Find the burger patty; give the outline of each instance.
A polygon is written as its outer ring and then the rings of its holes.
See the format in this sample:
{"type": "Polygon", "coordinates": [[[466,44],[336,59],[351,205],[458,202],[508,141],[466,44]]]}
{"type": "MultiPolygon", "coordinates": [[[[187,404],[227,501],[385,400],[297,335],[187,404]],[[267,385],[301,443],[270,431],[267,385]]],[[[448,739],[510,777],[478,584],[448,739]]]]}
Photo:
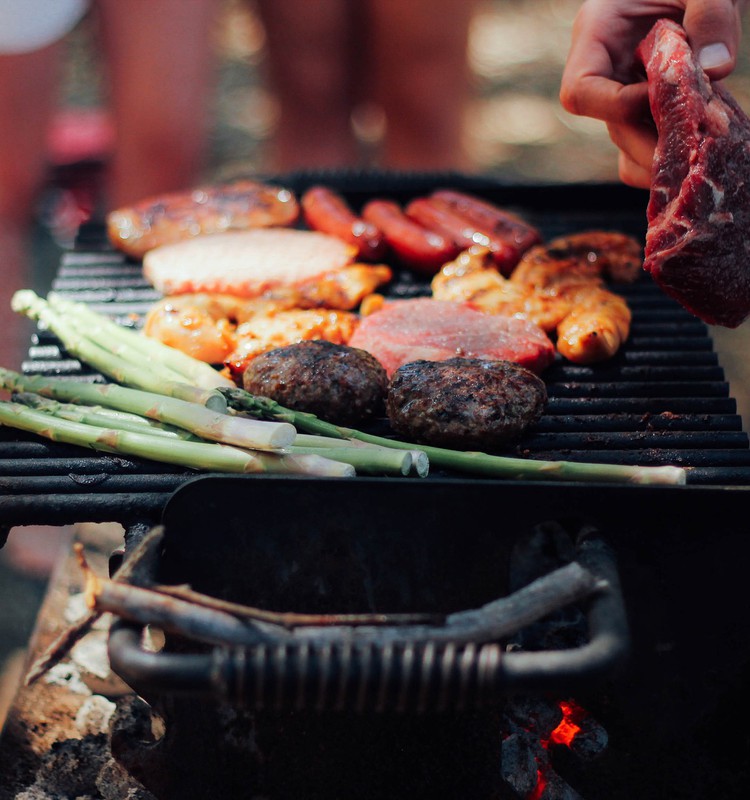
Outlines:
{"type": "Polygon", "coordinates": [[[456,449],[497,450],[517,441],[529,427],[541,417],[547,401],[546,385],[535,373],[513,362],[478,359],[455,358],[439,362],[420,360],[403,365],[391,376],[386,403],[387,414],[394,431],[411,441],[456,449]]]}
{"type": "Polygon", "coordinates": [[[275,349],[258,356],[250,361],[243,375],[243,387],[252,394],[266,396],[291,409],[312,413],[324,420],[338,424],[352,426],[383,414],[388,381],[385,370],[374,356],[362,350],[321,340],[310,340],[275,349]]]}

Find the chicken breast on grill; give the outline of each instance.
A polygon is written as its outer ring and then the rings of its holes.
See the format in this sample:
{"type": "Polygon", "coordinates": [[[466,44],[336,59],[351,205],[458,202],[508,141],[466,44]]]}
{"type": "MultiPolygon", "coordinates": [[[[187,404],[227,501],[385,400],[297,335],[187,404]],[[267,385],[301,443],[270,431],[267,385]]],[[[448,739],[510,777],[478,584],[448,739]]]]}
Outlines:
{"type": "Polygon", "coordinates": [[[463,252],[453,262],[447,263],[431,283],[435,299],[467,302],[485,312],[513,316],[534,321],[547,332],[557,334],[557,350],[570,360],[579,363],[591,363],[608,358],[615,354],[629,334],[631,312],[625,300],[605,287],[605,276],[617,281],[632,282],[641,271],[640,247],[635,239],[624,234],[592,231],[561,238],[533,248],[524,255],[510,278],[504,278],[494,266],[486,248],[474,247],[463,252]]]}

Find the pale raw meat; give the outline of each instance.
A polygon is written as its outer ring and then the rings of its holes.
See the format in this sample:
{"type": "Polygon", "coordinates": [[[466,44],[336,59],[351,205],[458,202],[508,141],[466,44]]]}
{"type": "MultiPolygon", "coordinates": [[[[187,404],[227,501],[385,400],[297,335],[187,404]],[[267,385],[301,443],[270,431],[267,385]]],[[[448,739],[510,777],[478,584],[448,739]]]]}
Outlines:
{"type": "Polygon", "coordinates": [[[157,248],[146,253],[143,264],[144,277],[164,295],[203,292],[223,293],[243,297],[254,297],[280,289],[304,286],[323,276],[343,269],[351,263],[355,252],[353,247],[332,236],[322,233],[280,228],[215,234],[157,248]]]}
{"type": "Polygon", "coordinates": [[[419,360],[442,361],[457,357],[512,361],[538,373],[552,362],[555,352],[553,344],[539,326],[529,321],[507,316],[485,314],[464,304],[423,298],[391,302],[362,320],[349,342],[351,346],[366,350],[376,357],[390,375],[403,364],[419,360]]]}
{"type": "Polygon", "coordinates": [[[648,210],[648,226],[644,267],[664,291],[705,322],[736,328],[750,313],[750,119],[722,86],[711,82],[696,61],[683,29],[673,21],[659,20],[637,50],[647,70],[651,110],[659,133],[648,210]]]}

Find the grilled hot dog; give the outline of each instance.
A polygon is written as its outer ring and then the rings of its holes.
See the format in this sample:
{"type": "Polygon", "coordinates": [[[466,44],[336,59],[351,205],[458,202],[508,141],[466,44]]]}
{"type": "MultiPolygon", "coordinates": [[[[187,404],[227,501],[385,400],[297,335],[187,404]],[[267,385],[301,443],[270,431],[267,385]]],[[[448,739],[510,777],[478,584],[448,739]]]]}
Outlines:
{"type": "Polygon", "coordinates": [[[419,272],[432,275],[439,271],[443,264],[455,258],[460,249],[452,240],[422,226],[405,214],[396,202],[381,199],[371,201],[365,205],[362,212],[364,219],[373,224],[382,231],[389,246],[403,264],[419,272]]]}
{"type": "Polygon", "coordinates": [[[437,190],[431,195],[431,199],[452,210],[466,220],[481,235],[485,235],[490,242],[502,243],[504,245],[493,251],[493,258],[501,273],[508,276],[524,252],[542,240],[540,232],[520,217],[479,198],[454,190],[437,190]]]}
{"type": "Polygon", "coordinates": [[[314,185],[301,196],[301,206],[304,218],[309,227],[320,232],[328,233],[358,248],[358,258],[369,261],[376,261],[382,259],[387,249],[386,241],[383,234],[376,226],[356,215],[343,197],[328,187],[314,185]]]}

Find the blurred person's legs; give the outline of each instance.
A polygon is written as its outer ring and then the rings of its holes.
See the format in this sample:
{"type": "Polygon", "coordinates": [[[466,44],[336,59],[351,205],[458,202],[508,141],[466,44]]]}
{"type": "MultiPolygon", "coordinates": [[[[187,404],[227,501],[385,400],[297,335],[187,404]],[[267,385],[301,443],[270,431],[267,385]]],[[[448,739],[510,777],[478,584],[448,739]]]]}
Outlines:
{"type": "Polygon", "coordinates": [[[464,118],[471,88],[467,54],[469,26],[476,5],[471,0],[369,0],[367,21],[371,62],[371,89],[374,101],[381,106],[385,115],[386,132],[381,161],[384,166],[402,169],[461,169],[467,166],[462,142],[464,118]]]}
{"type": "Polygon", "coordinates": [[[361,149],[353,132],[352,114],[362,102],[372,103],[385,114],[385,139],[375,159],[382,166],[406,169],[441,169],[466,167],[462,145],[464,116],[470,89],[467,47],[469,25],[475,6],[474,0],[318,0],[260,0],[259,7],[267,38],[267,62],[269,85],[281,109],[273,141],[273,167],[281,168],[353,166],[361,162],[361,149]]]}
{"type": "Polygon", "coordinates": [[[38,197],[47,175],[47,133],[55,108],[61,50],[61,45],[57,43],[34,51],[0,56],[0,318],[3,334],[0,338],[0,365],[17,369],[27,344],[27,327],[10,309],[10,300],[15,290],[28,286],[31,279],[30,248],[29,236],[38,197]]]}
{"type": "Polygon", "coordinates": [[[107,203],[110,209],[157,194],[190,187],[200,180],[206,164],[212,101],[215,85],[215,51],[212,37],[219,7],[217,0],[98,0],[95,5],[99,16],[101,43],[107,70],[108,102],[116,132],[115,152],[109,169],[107,203]]]}
{"type": "MultiPolygon", "coordinates": [[[[351,166],[357,162],[358,152],[351,125],[351,116],[356,77],[352,72],[350,53],[356,45],[352,40],[350,17],[351,7],[359,4],[349,0],[260,0],[258,6],[267,37],[267,53],[266,62],[268,82],[279,108],[279,116],[272,144],[271,163],[274,168],[281,169],[351,166]]],[[[365,57],[360,48],[359,58],[365,57]]]]}

